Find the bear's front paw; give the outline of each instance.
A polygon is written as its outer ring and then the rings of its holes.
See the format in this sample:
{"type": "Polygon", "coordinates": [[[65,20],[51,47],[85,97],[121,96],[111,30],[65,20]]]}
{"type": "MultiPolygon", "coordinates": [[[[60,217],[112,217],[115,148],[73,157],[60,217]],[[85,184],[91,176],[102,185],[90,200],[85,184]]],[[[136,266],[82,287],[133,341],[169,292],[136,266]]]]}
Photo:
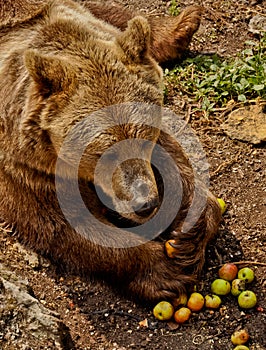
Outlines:
{"type": "Polygon", "coordinates": [[[129,283],[129,293],[135,295],[140,300],[156,301],[161,300],[175,300],[187,292],[187,287],[196,282],[196,276],[190,275],[185,275],[177,261],[168,257],[164,249],[164,245],[157,242],[152,248],[153,250],[149,260],[147,259],[147,265],[142,267],[135,275],[133,280],[129,283]]]}

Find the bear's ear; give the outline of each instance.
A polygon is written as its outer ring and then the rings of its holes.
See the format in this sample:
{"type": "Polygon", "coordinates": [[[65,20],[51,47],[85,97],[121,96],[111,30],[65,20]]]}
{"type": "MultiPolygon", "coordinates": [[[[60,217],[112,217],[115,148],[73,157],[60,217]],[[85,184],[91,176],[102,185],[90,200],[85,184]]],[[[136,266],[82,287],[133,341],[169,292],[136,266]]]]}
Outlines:
{"type": "Polygon", "coordinates": [[[146,18],[139,16],[137,16],[128,22],[128,26],[126,30],[120,34],[120,35],[117,39],[118,44],[122,48],[124,56],[124,60],[129,63],[141,64],[146,56],[149,50],[150,44],[150,26],[146,18]]]}
{"type": "Polygon", "coordinates": [[[34,50],[26,50],[24,58],[25,65],[29,73],[32,78],[38,85],[41,94],[47,97],[52,94],[64,91],[68,91],[73,84],[75,80],[75,74],[73,70],[69,64],[63,60],[55,56],[45,55],[41,54],[34,50]]]}

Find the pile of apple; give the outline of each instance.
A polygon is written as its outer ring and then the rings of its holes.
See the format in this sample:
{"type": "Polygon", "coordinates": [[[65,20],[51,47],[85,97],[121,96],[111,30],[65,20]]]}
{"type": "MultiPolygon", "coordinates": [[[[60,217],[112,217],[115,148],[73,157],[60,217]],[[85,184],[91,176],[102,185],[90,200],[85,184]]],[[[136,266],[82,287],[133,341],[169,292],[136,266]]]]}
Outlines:
{"type": "MultiPolygon", "coordinates": [[[[222,302],[222,296],[228,295],[230,293],[237,298],[239,307],[244,309],[248,309],[252,308],[256,305],[257,301],[256,295],[253,291],[246,289],[246,285],[250,284],[255,278],[254,271],[248,267],[243,268],[239,270],[235,264],[231,263],[226,263],[218,271],[219,278],[213,281],[211,285],[211,294],[206,295],[205,298],[200,292],[193,292],[188,299],[186,295],[181,296],[178,301],[178,307],[177,311],[172,304],[166,301],[161,301],[154,307],[153,312],[154,316],[159,320],[170,320],[172,317],[178,324],[182,324],[188,320],[193,312],[199,312],[204,306],[209,309],[215,309],[219,308],[222,302]]],[[[231,338],[233,344],[237,345],[236,350],[247,350],[248,348],[243,345],[249,338],[249,336],[246,330],[242,330],[234,333],[231,338]]]]}
{"type": "Polygon", "coordinates": [[[219,278],[212,282],[211,289],[212,293],[219,295],[226,295],[230,293],[230,291],[233,296],[238,297],[238,303],[240,307],[244,309],[248,309],[252,308],[256,305],[257,301],[256,295],[253,291],[246,289],[246,285],[251,283],[254,279],[255,276],[253,270],[248,267],[243,268],[238,271],[238,269],[236,265],[232,263],[227,263],[222,266],[219,270],[219,278]]]}
{"type": "Polygon", "coordinates": [[[197,292],[192,293],[188,299],[186,295],[181,296],[178,302],[178,306],[182,306],[181,308],[174,312],[174,306],[165,300],[156,305],[153,311],[156,318],[160,320],[168,320],[173,316],[178,323],[182,323],[188,320],[192,312],[198,312],[204,307],[211,309],[215,309],[219,308],[222,302],[221,297],[227,295],[231,292],[232,295],[238,298],[238,303],[241,308],[246,309],[253,308],[257,302],[256,294],[252,291],[246,289],[246,285],[251,283],[254,279],[254,271],[248,267],[243,268],[239,270],[235,264],[231,263],[226,263],[218,270],[219,278],[213,281],[211,285],[211,290],[212,294],[209,294],[204,297],[203,295],[197,292]]]}
{"type": "MultiPolygon", "coordinates": [[[[253,308],[257,304],[257,299],[256,295],[252,290],[246,289],[246,285],[250,284],[254,279],[255,275],[253,270],[247,267],[238,270],[238,267],[232,263],[226,263],[218,270],[219,278],[213,281],[211,285],[211,294],[204,296],[197,292],[193,292],[188,299],[187,295],[182,295],[176,303],[178,308],[176,311],[175,308],[172,304],[167,301],[161,301],[154,307],[153,312],[154,316],[159,320],[165,321],[173,318],[178,324],[182,324],[188,320],[191,316],[192,312],[199,312],[204,306],[209,309],[218,309],[222,302],[221,297],[229,294],[230,293],[237,298],[239,307],[245,309],[253,308]]],[[[232,333],[231,340],[234,345],[237,345],[234,350],[249,350],[249,348],[244,345],[249,339],[249,333],[243,329],[232,333]]],[[[171,258],[175,258],[176,249],[175,244],[175,240],[170,240],[165,243],[166,254],[171,258]]],[[[226,204],[223,199],[217,197],[217,201],[219,204],[221,209],[221,213],[224,214],[227,208],[226,204]]]]}

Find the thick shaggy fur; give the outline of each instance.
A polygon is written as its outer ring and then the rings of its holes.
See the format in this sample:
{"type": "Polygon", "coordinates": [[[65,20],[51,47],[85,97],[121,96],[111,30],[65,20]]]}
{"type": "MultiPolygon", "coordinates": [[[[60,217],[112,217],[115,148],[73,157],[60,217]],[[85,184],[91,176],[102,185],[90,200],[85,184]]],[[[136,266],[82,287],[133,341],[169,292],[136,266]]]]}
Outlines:
{"type": "MultiPolygon", "coordinates": [[[[180,210],[169,229],[167,238],[174,237],[176,241],[176,259],[169,259],[165,253],[163,241],[155,240],[129,248],[115,248],[102,246],[78,234],[66,220],[60,208],[55,189],[55,174],[56,164],[62,143],[73,125],[92,113],[110,105],[138,102],[162,105],[162,73],[155,60],[159,62],[178,57],[187,46],[199,23],[200,14],[198,8],[189,8],[178,18],[146,19],[119,8],[106,11],[106,6],[117,6],[87,2],[82,6],[70,0],[38,1],[5,1],[0,14],[0,191],[0,220],[13,227],[19,240],[28,246],[49,257],[63,267],[81,274],[103,276],[115,283],[120,282],[129,294],[140,299],[153,300],[164,298],[175,298],[185,291],[186,286],[194,282],[203,265],[206,245],[216,232],[220,218],[220,209],[214,197],[209,192],[207,203],[196,225],[189,232],[181,233],[181,227],[192,201],[195,186],[205,192],[204,186],[195,180],[190,164],[179,145],[167,134],[158,130],[167,119],[156,119],[158,128],[149,128],[144,126],[143,116],[135,116],[138,127],[127,123],[127,115],[132,112],[124,104],[123,117],[125,121],[122,128],[114,128],[108,133],[97,134],[99,127],[109,123],[102,114],[90,122],[89,133],[96,136],[88,146],[82,158],[79,171],[80,188],[84,201],[96,217],[113,226],[95,192],[93,175],[98,159],[110,144],[135,137],[152,141],[164,147],[174,160],[182,176],[183,196],[180,210]]],[[[154,173],[149,161],[143,162],[129,161],[125,167],[120,167],[115,174],[114,187],[117,196],[126,200],[132,184],[140,173],[151,194],[148,200],[154,203],[161,195],[163,187],[160,178],[154,173]]],[[[57,176],[70,184],[69,189],[71,193],[71,158],[69,163],[65,162],[57,176]]],[[[133,212],[126,218],[136,223],[142,223],[153,215],[142,217],[133,212]]],[[[97,184],[108,197],[109,188],[105,188],[105,179],[100,178],[97,184]]],[[[147,149],[147,159],[151,159],[153,149],[147,149]]],[[[167,181],[175,181],[173,174],[169,173],[167,181]]],[[[73,211],[70,214],[79,220],[78,214],[73,211]]],[[[123,235],[116,238],[123,243],[123,235]]]]}

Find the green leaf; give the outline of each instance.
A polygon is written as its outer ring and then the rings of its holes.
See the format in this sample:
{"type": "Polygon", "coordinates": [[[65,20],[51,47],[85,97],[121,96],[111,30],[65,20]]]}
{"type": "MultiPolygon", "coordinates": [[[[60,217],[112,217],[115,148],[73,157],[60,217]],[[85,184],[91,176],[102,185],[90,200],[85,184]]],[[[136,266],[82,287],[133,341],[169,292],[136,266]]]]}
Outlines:
{"type": "Polygon", "coordinates": [[[258,85],[254,85],[253,88],[255,91],[259,91],[264,89],[265,85],[264,84],[260,84],[258,85]]]}
{"type": "MultiPolygon", "coordinates": [[[[265,53],[266,45],[266,34],[258,41],[254,40],[245,44],[249,46],[236,57],[228,58],[221,58],[216,55],[210,56],[201,55],[184,60],[181,64],[173,68],[165,71],[166,78],[170,83],[175,84],[175,88],[185,97],[190,101],[199,101],[201,104],[201,110],[210,111],[217,106],[221,107],[225,105],[232,99],[244,102],[251,99],[266,95],[266,57],[265,53]]],[[[178,2],[171,0],[172,5],[178,2]]]]}
{"type": "Polygon", "coordinates": [[[245,40],[245,45],[254,46],[258,45],[257,44],[255,41],[247,40],[246,42],[245,40]]]}
{"type": "Polygon", "coordinates": [[[239,96],[238,94],[238,101],[243,102],[247,101],[246,100],[246,96],[244,94],[240,94],[239,96]]]}

